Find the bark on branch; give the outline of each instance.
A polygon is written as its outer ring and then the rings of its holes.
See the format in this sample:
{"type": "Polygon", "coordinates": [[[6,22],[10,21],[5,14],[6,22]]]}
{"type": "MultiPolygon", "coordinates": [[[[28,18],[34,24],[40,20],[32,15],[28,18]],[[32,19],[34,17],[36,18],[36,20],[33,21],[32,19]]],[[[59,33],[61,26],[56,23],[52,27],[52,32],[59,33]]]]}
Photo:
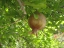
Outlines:
{"type": "Polygon", "coordinates": [[[19,0],[17,0],[20,6],[22,7],[20,8],[24,14],[26,14],[25,7],[23,2],[19,0]]]}

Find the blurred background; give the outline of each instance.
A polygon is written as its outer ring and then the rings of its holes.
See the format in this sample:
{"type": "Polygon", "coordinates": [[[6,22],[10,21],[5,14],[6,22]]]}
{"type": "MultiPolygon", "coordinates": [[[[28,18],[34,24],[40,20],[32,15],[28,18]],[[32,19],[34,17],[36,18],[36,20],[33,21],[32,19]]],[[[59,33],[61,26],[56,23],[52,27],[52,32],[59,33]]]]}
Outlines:
{"type": "Polygon", "coordinates": [[[0,48],[64,48],[64,1],[62,0],[0,0],[0,48]],[[38,35],[37,37],[34,35],[29,34],[31,31],[31,29],[28,24],[28,19],[32,13],[34,13],[37,9],[39,13],[40,12],[45,15],[46,19],[46,25],[44,29],[38,31],[38,35]]]}

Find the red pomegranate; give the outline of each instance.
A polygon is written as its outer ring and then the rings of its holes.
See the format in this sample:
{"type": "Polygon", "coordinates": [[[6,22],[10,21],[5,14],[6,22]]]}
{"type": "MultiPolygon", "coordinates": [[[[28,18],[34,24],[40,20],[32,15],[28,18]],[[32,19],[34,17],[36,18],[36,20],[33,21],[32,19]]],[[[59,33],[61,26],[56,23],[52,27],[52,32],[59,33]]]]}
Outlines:
{"type": "Polygon", "coordinates": [[[34,14],[30,15],[29,20],[28,18],[28,23],[29,25],[32,29],[32,33],[35,34],[37,33],[37,30],[40,30],[44,28],[46,24],[46,17],[41,13],[35,13],[35,15],[34,14]],[[38,18],[35,18],[35,17],[36,14],[38,18]]]}

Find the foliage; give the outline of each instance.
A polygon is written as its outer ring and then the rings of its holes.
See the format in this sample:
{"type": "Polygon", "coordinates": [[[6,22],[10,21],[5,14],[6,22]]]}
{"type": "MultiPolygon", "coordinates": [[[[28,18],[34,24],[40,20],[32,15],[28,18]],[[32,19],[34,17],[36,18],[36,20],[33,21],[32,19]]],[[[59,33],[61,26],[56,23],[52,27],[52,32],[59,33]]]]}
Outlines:
{"type": "Polygon", "coordinates": [[[64,32],[63,28],[64,30],[64,1],[62,0],[22,0],[25,6],[25,9],[27,14],[24,15],[21,9],[19,8],[21,7],[18,2],[17,0],[0,0],[0,48],[59,48],[59,42],[53,39],[53,34],[57,33],[59,31],[60,32],[64,32]],[[28,24],[28,19],[30,15],[31,14],[35,12],[37,10],[45,15],[47,19],[47,24],[45,28],[43,30],[39,31],[38,32],[38,36],[37,37],[33,35],[30,34],[31,29],[28,24]]]}

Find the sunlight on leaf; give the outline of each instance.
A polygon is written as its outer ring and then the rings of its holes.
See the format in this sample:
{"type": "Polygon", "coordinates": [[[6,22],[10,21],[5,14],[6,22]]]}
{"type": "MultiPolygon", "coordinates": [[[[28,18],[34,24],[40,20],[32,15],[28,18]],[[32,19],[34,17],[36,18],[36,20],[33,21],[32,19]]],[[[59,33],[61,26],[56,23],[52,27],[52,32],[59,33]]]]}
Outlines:
{"type": "Polygon", "coordinates": [[[5,8],[5,11],[8,12],[8,8],[5,8]]]}

